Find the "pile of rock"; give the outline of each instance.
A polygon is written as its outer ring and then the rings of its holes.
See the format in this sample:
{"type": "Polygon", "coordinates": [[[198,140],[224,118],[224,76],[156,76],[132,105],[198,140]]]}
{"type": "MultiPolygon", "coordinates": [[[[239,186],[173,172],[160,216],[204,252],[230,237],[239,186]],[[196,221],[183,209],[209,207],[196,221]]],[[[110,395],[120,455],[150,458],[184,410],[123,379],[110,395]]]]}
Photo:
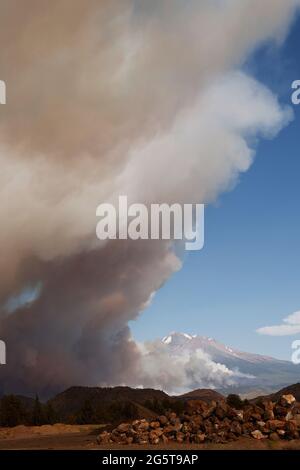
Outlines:
{"type": "Polygon", "coordinates": [[[100,444],[116,443],[121,444],[153,444],[166,443],[173,441],[180,443],[201,443],[206,442],[223,443],[237,439],[242,436],[250,436],[256,439],[270,439],[275,441],[282,439],[299,439],[299,425],[296,416],[298,409],[295,398],[291,395],[283,395],[278,402],[262,401],[259,405],[251,404],[244,406],[243,410],[236,410],[224,402],[212,402],[208,404],[203,401],[197,400],[188,402],[184,413],[178,417],[175,412],[169,412],[153,421],[143,419],[121,424],[111,432],[103,431],[97,439],[100,444]]]}

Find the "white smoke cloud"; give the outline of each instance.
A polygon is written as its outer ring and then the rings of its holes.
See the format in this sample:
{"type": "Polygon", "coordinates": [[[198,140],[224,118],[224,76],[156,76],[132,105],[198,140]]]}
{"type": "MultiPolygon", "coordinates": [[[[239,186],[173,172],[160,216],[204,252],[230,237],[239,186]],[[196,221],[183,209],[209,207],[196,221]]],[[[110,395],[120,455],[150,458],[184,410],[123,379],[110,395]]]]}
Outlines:
{"type": "Polygon", "coordinates": [[[170,1],[146,0],[88,0],[35,1],[2,0],[0,7],[0,69],[7,86],[7,104],[0,107],[0,197],[1,201],[0,264],[0,336],[8,346],[8,365],[0,370],[2,391],[37,392],[45,395],[74,383],[93,384],[141,383],[138,375],[140,352],[131,338],[127,324],[144,309],[149,297],[181,266],[171,244],[161,241],[99,243],[95,235],[95,210],[100,202],[115,202],[120,193],[137,202],[211,202],[224,190],[231,189],[240,173],[248,169],[253,160],[255,149],[252,143],[256,138],[273,136],[291,120],[291,112],[281,107],[275,96],[262,85],[239,71],[247,56],[264,41],[282,41],[299,4],[298,0],[278,0],[170,1]],[[29,286],[43,286],[37,299],[7,314],[6,303],[29,286]]]}
{"type": "Polygon", "coordinates": [[[251,379],[255,377],[240,372],[237,370],[232,370],[223,364],[213,361],[207,353],[200,349],[192,351],[186,351],[176,354],[170,351],[167,345],[159,341],[140,343],[141,355],[140,369],[139,373],[143,380],[142,382],[144,386],[149,386],[164,390],[171,394],[180,394],[196,388],[208,388],[215,389],[224,388],[239,384],[242,379],[251,379]]]}
{"type": "Polygon", "coordinates": [[[295,335],[300,333],[300,310],[283,319],[283,323],[279,325],[267,326],[257,329],[258,334],[273,336],[290,336],[295,335]]]}
{"type": "Polygon", "coordinates": [[[128,163],[119,179],[119,186],[134,199],[139,198],[148,201],[160,200],[170,202],[177,200],[181,202],[199,201],[207,203],[215,199],[221,190],[231,188],[240,173],[246,171],[252,163],[255,153],[249,142],[258,137],[272,137],[284,126],[288,124],[293,116],[292,108],[282,108],[273,94],[266,88],[255,80],[240,72],[233,72],[222,77],[203,88],[190,108],[178,114],[169,130],[156,136],[149,142],[141,142],[138,147],[129,152],[128,163]],[[163,175],[169,175],[162,182],[157,193],[157,175],[158,171],[163,175]]]}

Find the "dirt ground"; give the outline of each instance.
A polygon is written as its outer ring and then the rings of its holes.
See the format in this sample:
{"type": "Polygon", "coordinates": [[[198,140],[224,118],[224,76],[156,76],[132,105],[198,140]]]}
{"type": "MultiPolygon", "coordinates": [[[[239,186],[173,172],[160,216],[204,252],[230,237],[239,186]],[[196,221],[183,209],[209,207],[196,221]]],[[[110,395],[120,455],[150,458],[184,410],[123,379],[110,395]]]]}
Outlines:
{"type": "Polygon", "coordinates": [[[300,450],[300,440],[294,441],[286,441],[274,442],[267,440],[258,441],[250,438],[242,438],[235,442],[224,444],[183,444],[171,443],[167,445],[147,446],[141,446],[137,445],[125,446],[114,444],[107,446],[97,444],[96,439],[101,427],[96,425],[91,426],[87,425],[83,426],[57,424],[52,426],[28,427],[22,426],[18,426],[14,428],[0,428],[0,450],[21,450],[25,449],[48,450],[122,450],[126,449],[147,450],[151,449],[154,450],[217,450],[300,450]]]}
{"type": "Polygon", "coordinates": [[[96,445],[96,439],[101,427],[100,425],[74,425],[56,424],[54,425],[48,425],[31,427],[27,426],[19,426],[12,428],[0,428],[0,450],[37,449],[89,449],[96,445]]]}

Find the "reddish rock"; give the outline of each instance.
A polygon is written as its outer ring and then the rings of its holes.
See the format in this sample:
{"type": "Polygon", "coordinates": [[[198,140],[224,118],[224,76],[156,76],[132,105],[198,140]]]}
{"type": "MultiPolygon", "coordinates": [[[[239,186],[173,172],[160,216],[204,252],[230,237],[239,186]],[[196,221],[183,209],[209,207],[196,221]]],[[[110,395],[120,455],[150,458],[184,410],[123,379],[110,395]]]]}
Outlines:
{"type": "Polygon", "coordinates": [[[235,433],[233,434],[241,435],[242,433],[242,428],[241,424],[237,421],[233,421],[230,428],[230,432],[235,433]]]}
{"type": "Polygon", "coordinates": [[[162,426],[164,426],[168,424],[168,418],[164,415],[160,415],[162,416],[159,416],[158,420],[162,426]]]}
{"type": "Polygon", "coordinates": [[[272,432],[269,437],[270,440],[273,441],[279,441],[280,439],[280,437],[278,433],[276,432],[272,432]]]}
{"type": "Polygon", "coordinates": [[[113,443],[128,445],[132,443],[156,445],[160,443],[165,444],[169,442],[185,443],[201,443],[207,441],[217,443],[226,442],[238,439],[241,435],[250,436],[258,440],[268,438],[273,441],[281,439],[299,439],[299,429],[300,423],[297,419],[300,408],[294,401],[292,396],[287,395],[280,398],[277,403],[265,400],[260,406],[248,404],[243,410],[235,410],[224,402],[220,403],[213,402],[209,404],[196,400],[188,403],[186,412],[180,416],[173,412],[167,413],[150,422],[145,419],[136,420],[131,423],[122,423],[110,432],[104,431],[97,438],[98,443],[107,445],[113,443]]]}
{"type": "Polygon", "coordinates": [[[209,407],[204,411],[203,411],[202,415],[204,419],[208,418],[213,415],[213,414],[215,411],[217,406],[216,402],[213,401],[209,407]]]}
{"type": "Polygon", "coordinates": [[[251,432],[252,437],[255,439],[260,440],[265,438],[265,437],[260,430],[255,430],[251,432]]]}
{"type": "Polygon", "coordinates": [[[160,438],[157,433],[156,430],[153,430],[149,432],[149,442],[154,445],[155,445],[159,444],[160,438]]]}
{"type": "Polygon", "coordinates": [[[289,394],[286,394],[288,395],[282,395],[280,399],[280,405],[290,407],[288,406],[292,406],[296,401],[296,399],[293,395],[289,394]]]}
{"type": "Polygon", "coordinates": [[[298,439],[299,437],[298,429],[298,425],[296,421],[292,420],[291,420],[287,422],[286,421],[285,426],[286,436],[292,439],[298,439]]]}
{"type": "Polygon", "coordinates": [[[278,420],[271,420],[267,422],[267,427],[272,431],[277,431],[279,429],[284,429],[285,425],[286,424],[282,421],[278,420]]]}
{"type": "Polygon", "coordinates": [[[110,437],[110,433],[105,431],[99,435],[97,439],[97,442],[100,444],[107,444],[111,441],[110,437]]]}
{"type": "Polygon", "coordinates": [[[176,440],[178,443],[182,443],[183,442],[185,437],[184,433],[180,432],[177,432],[176,435],[176,440]]]}
{"type": "Polygon", "coordinates": [[[133,428],[139,432],[141,432],[148,431],[148,430],[150,426],[148,422],[144,419],[140,420],[137,420],[133,422],[133,428]]]}
{"type": "Polygon", "coordinates": [[[150,424],[150,426],[152,429],[159,428],[160,426],[160,422],[158,421],[152,421],[150,424]]]}
{"type": "Polygon", "coordinates": [[[129,431],[131,429],[132,425],[129,423],[123,423],[121,424],[117,427],[117,431],[121,433],[125,433],[129,431]]]}
{"type": "Polygon", "coordinates": [[[216,408],[215,411],[215,415],[220,419],[224,419],[226,417],[228,410],[228,406],[225,402],[221,402],[219,403],[218,403],[216,408]]]}
{"type": "Polygon", "coordinates": [[[197,433],[194,438],[194,442],[200,444],[204,442],[205,442],[206,438],[206,435],[203,433],[197,433]]]}

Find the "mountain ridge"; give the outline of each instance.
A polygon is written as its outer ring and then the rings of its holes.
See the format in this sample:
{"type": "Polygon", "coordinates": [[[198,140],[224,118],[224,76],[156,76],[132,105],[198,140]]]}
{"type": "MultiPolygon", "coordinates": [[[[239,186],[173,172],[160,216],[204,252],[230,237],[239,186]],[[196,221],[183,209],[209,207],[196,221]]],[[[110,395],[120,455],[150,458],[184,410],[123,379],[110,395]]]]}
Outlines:
{"type": "Polygon", "coordinates": [[[236,379],[237,383],[234,385],[222,388],[217,390],[223,394],[233,393],[242,394],[246,394],[257,389],[265,393],[269,393],[285,387],[300,380],[300,366],[288,361],[274,358],[270,356],[245,352],[228,346],[211,337],[185,333],[181,333],[173,331],[168,335],[164,336],[161,340],[162,345],[166,348],[170,355],[175,357],[194,353],[199,350],[207,354],[214,362],[225,366],[232,371],[237,371],[241,373],[241,377],[236,379]]]}

